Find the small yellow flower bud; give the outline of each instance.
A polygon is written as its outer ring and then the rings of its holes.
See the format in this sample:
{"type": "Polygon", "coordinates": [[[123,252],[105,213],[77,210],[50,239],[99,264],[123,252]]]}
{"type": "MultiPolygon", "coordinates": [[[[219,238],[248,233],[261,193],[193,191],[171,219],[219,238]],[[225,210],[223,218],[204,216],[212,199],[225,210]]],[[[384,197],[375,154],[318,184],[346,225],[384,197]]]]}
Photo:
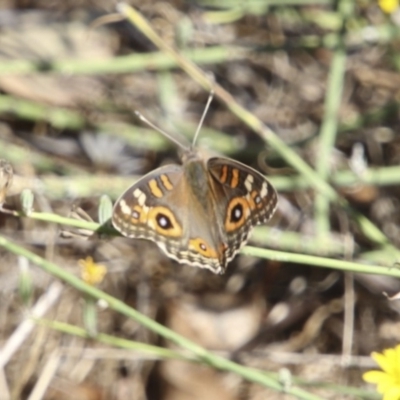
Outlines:
{"type": "Polygon", "coordinates": [[[79,264],[81,268],[81,277],[83,281],[90,285],[94,286],[102,282],[107,271],[106,267],[102,265],[98,264],[94,262],[92,257],[88,256],[83,260],[79,260],[79,264]]]}

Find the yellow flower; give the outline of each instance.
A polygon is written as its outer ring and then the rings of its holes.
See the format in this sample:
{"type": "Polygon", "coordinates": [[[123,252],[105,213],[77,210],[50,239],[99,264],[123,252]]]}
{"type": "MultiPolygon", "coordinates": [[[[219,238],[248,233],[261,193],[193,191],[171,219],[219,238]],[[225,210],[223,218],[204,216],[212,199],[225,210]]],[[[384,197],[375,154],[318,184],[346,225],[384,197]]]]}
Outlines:
{"type": "Polygon", "coordinates": [[[393,13],[399,6],[399,1],[397,0],[378,0],[379,7],[385,12],[388,13],[393,13]]]}
{"type": "Polygon", "coordinates": [[[81,276],[82,280],[88,284],[93,286],[101,283],[107,271],[106,267],[100,264],[96,264],[93,260],[93,258],[88,256],[85,260],[79,260],[79,264],[81,267],[81,276]]]}
{"type": "Polygon", "coordinates": [[[367,382],[377,384],[377,391],[383,395],[383,400],[400,400],[400,345],[395,346],[397,347],[384,350],[382,354],[374,352],[370,356],[376,361],[383,371],[369,371],[363,374],[363,379],[367,382]]]}

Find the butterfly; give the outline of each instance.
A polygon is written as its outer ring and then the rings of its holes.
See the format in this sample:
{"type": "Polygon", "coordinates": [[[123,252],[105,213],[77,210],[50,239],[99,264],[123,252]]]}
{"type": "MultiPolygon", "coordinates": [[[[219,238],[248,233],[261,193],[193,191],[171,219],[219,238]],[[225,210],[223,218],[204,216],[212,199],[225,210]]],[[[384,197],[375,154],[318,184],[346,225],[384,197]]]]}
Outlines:
{"type": "MultiPolygon", "coordinates": [[[[268,180],[256,170],[230,158],[210,157],[203,151],[195,147],[194,144],[212,98],[211,94],[191,146],[185,147],[178,143],[184,149],[181,159],[182,165],[174,164],[163,166],[145,175],[124,192],[116,202],[112,214],[112,225],[124,236],[130,238],[146,239],[155,242],[166,255],[180,263],[208,269],[217,274],[224,274],[228,264],[247,242],[254,226],[267,222],[273,215],[277,207],[278,197],[276,191],[268,180]]],[[[145,119],[141,114],[137,113],[141,119],[174,141],[170,136],[145,119]]]]}

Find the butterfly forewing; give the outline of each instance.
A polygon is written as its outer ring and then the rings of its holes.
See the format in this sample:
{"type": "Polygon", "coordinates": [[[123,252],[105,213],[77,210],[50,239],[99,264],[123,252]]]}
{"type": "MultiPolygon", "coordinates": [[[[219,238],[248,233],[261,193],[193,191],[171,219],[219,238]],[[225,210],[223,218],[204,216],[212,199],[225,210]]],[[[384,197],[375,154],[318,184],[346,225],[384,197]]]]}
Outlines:
{"type": "Polygon", "coordinates": [[[254,226],[267,222],[271,218],[275,211],[277,206],[277,193],[273,187],[264,176],[255,170],[245,165],[230,159],[216,158],[212,158],[208,160],[208,168],[213,177],[222,187],[225,194],[225,204],[223,214],[224,231],[226,232],[228,245],[226,251],[227,262],[233,259],[243,245],[245,245],[254,226]]]}
{"type": "Polygon", "coordinates": [[[172,241],[176,238],[179,242],[181,239],[182,225],[175,215],[170,215],[172,214],[168,208],[160,205],[160,199],[164,199],[169,197],[171,192],[178,184],[183,175],[181,166],[177,165],[169,165],[157,169],[146,175],[124,192],[114,205],[112,216],[112,222],[115,228],[124,236],[134,238],[145,238],[156,242],[165,235],[162,228],[168,231],[172,241]]]}

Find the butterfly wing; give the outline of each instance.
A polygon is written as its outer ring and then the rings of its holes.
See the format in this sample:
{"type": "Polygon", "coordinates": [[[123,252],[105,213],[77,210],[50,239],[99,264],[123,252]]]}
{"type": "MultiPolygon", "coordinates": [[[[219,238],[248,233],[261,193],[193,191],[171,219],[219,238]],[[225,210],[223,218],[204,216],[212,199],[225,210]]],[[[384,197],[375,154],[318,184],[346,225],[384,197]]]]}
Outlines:
{"type": "MultiPolygon", "coordinates": [[[[112,215],[113,226],[124,236],[131,238],[140,238],[153,241],[171,258],[179,262],[202,268],[207,268],[216,273],[221,273],[225,270],[226,264],[224,252],[218,248],[218,235],[215,231],[213,224],[214,218],[207,213],[202,202],[198,202],[200,198],[206,199],[205,203],[209,206],[208,211],[213,212],[209,190],[205,184],[201,193],[195,193],[189,183],[182,166],[176,165],[168,165],[151,172],[142,178],[122,194],[115,204],[112,215]]],[[[207,171],[200,168],[200,180],[207,181],[207,177],[201,178],[207,171]]]]}
{"type": "Polygon", "coordinates": [[[179,249],[186,240],[183,227],[183,214],[176,211],[188,209],[183,203],[185,199],[181,196],[177,196],[177,190],[182,182],[183,174],[182,165],[167,165],[153,171],[143,177],[123,193],[114,206],[112,216],[113,227],[124,236],[131,238],[142,238],[156,242],[162,250],[175,259],[179,249]],[[175,201],[168,201],[173,197],[175,201]]]}
{"type": "Polygon", "coordinates": [[[243,245],[245,245],[254,226],[267,222],[272,216],[276,210],[278,198],[275,190],[266,178],[257,171],[239,162],[229,159],[214,157],[208,160],[208,169],[214,180],[214,184],[216,195],[218,200],[217,204],[220,209],[219,213],[223,219],[221,223],[227,238],[227,245],[226,254],[227,262],[233,259],[243,245]]]}

